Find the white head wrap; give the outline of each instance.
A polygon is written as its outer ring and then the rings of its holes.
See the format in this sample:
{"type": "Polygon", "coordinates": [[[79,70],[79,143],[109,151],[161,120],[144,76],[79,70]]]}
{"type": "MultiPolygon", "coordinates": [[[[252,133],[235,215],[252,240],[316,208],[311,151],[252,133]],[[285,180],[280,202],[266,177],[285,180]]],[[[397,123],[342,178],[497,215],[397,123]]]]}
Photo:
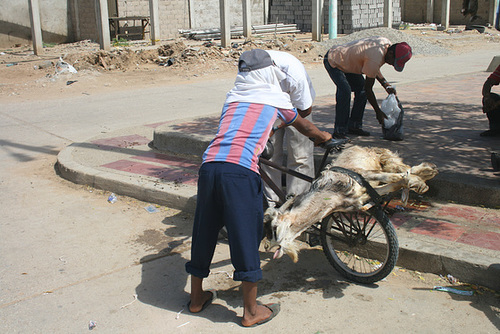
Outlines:
{"type": "Polygon", "coordinates": [[[237,102],[243,102],[264,104],[273,106],[282,109],[292,109],[293,107],[288,93],[282,91],[280,84],[280,82],[286,78],[286,74],[280,70],[277,66],[273,65],[247,72],[239,72],[236,78],[234,88],[227,93],[226,103],[237,102]]]}

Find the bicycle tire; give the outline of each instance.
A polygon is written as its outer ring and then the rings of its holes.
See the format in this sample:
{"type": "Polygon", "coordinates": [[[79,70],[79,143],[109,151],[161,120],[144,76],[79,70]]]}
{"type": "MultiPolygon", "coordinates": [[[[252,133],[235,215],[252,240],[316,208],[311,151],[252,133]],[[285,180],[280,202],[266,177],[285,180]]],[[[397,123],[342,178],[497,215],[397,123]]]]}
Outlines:
{"type": "Polygon", "coordinates": [[[325,218],[321,223],[320,235],[323,251],[331,265],[341,274],[348,279],[359,283],[370,284],[381,280],[391,273],[395,266],[397,261],[399,250],[398,240],[394,227],[380,205],[378,205],[366,212],[359,211],[353,212],[335,212],[325,218]]]}

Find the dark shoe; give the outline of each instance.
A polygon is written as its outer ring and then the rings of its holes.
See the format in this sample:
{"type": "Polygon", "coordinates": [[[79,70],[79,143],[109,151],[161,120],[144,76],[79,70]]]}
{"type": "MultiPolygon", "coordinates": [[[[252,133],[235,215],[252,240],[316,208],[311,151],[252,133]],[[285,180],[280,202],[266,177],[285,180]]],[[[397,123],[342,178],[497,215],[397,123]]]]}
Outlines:
{"type": "Polygon", "coordinates": [[[337,139],[350,139],[343,133],[333,133],[332,136],[332,138],[337,139]]]}
{"type": "Polygon", "coordinates": [[[349,128],[348,130],[348,134],[350,134],[362,136],[370,136],[370,133],[360,128],[349,128]]]}
{"type": "Polygon", "coordinates": [[[486,137],[500,136],[500,130],[488,130],[486,131],[485,131],[479,134],[481,135],[479,136],[486,137]]]}

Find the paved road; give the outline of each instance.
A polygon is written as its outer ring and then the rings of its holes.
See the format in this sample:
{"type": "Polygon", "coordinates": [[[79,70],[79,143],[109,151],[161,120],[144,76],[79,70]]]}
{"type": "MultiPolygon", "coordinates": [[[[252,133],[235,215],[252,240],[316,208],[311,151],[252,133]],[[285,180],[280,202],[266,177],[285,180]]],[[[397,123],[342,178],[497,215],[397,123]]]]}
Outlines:
{"type": "MultiPolygon", "coordinates": [[[[121,92],[52,101],[31,101],[14,104],[3,103],[0,112],[0,161],[1,207],[0,280],[0,327],[4,332],[61,333],[87,331],[90,319],[97,322],[96,330],[111,333],[136,332],[197,332],[244,331],[237,324],[241,309],[238,291],[227,275],[231,271],[226,249],[223,244],[216,255],[215,275],[207,282],[209,286],[220,290],[220,300],[201,317],[185,314],[187,279],[182,269],[187,256],[191,217],[188,213],[162,207],[160,214],[150,214],[143,208],[148,204],[125,198],[112,205],[105,200],[109,194],[70,183],[59,178],[53,168],[58,152],[70,143],[83,141],[100,133],[115,131],[140,124],[160,122],[217,112],[233,79],[219,79],[210,84],[198,83],[138,90],[133,94],[121,92]]],[[[298,266],[286,261],[275,263],[263,254],[263,263],[266,279],[261,286],[261,299],[265,301],[282,301],[282,315],[258,332],[285,331],[292,333],[315,332],[405,331],[420,332],[441,331],[462,333],[481,331],[494,334],[500,328],[497,301],[490,293],[468,297],[429,291],[433,285],[447,283],[432,275],[418,274],[398,270],[386,281],[372,287],[358,286],[343,281],[314,249],[304,253],[298,266]],[[366,318],[376,308],[376,317],[366,318]]],[[[425,72],[427,76],[476,72],[485,68],[493,54],[477,53],[456,58],[465,66],[449,66],[445,58],[415,59],[415,66],[407,71],[425,72]]],[[[310,70],[320,96],[329,92],[331,86],[321,68],[310,70]]],[[[403,83],[405,72],[397,81],[403,83]]]]}

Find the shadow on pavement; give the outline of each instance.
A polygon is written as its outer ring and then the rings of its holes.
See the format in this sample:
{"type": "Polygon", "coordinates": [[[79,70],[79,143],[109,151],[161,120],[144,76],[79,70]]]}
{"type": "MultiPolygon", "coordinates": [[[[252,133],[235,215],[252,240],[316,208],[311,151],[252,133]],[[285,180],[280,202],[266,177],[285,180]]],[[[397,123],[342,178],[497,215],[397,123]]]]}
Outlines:
{"type": "MultiPolygon", "coordinates": [[[[177,313],[189,314],[187,303],[189,299],[189,278],[184,268],[184,264],[188,261],[190,248],[191,223],[172,225],[172,218],[167,218],[164,223],[170,225],[163,233],[162,237],[168,241],[153,253],[141,258],[142,272],[141,283],[135,288],[140,302],[177,313]]],[[[259,282],[258,291],[258,299],[264,302],[278,302],[292,292],[313,293],[321,292],[324,299],[338,299],[344,296],[343,290],[352,284],[343,279],[341,275],[334,270],[323,255],[321,249],[315,248],[308,248],[301,251],[298,262],[294,263],[286,256],[277,260],[272,260],[272,253],[260,252],[264,279],[259,282]]],[[[205,280],[204,288],[214,288],[217,292],[217,300],[199,316],[207,319],[215,323],[224,323],[233,322],[239,325],[242,309],[242,296],[240,290],[240,283],[232,279],[233,268],[230,261],[228,244],[225,239],[220,239],[215,252],[219,251],[219,260],[212,263],[210,276],[205,280]]],[[[378,288],[375,283],[369,288],[378,288]]],[[[185,216],[182,211],[178,216],[185,216]]]]}

